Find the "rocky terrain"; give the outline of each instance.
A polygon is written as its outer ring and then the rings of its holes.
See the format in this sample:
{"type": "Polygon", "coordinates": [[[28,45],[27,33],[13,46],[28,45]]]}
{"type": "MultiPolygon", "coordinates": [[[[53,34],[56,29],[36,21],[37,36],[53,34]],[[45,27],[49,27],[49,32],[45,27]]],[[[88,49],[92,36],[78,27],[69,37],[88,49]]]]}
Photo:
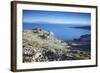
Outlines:
{"type": "Polygon", "coordinates": [[[77,60],[90,59],[90,53],[91,52],[82,50],[75,48],[77,49],[73,49],[76,47],[73,47],[73,44],[76,45],[74,44],[79,45],[79,43],[75,43],[75,40],[74,43],[72,42],[65,42],[62,40],[57,39],[52,32],[48,31],[38,28],[35,29],[31,30],[23,30],[23,61],[24,63],[29,62],[40,62],[53,61],[57,61],[72,60],[77,60]]]}

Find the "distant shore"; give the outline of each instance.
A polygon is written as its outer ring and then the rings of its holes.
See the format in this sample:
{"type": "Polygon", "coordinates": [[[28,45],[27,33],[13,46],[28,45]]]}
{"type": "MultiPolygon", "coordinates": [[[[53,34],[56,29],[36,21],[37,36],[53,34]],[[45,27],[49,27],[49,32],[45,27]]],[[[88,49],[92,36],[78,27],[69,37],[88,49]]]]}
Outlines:
{"type": "Polygon", "coordinates": [[[85,29],[90,30],[92,28],[89,26],[77,26],[72,28],[76,28],[85,29]]]}

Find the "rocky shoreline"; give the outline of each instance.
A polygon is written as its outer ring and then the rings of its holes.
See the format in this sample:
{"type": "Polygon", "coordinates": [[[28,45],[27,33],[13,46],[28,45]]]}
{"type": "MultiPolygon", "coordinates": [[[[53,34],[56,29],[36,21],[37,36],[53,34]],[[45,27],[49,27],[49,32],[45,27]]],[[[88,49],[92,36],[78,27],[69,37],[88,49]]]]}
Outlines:
{"type": "Polygon", "coordinates": [[[24,63],[31,62],[40,62],[55,61],[73,60],[81,60],[88,59],[92,58],[90,56],[90,51],[82,50],[83,49],[90,49],[89,46],[90,46],[89,42],[90,44],[90,37],[85,35],[80,37],[79,39],[74,39],[74,40],[69,42],[65,42],[56,38],[52,32],[46,31],[42,29],[38,28],[31,30],[23,30],[23,61],[24,63]]]}

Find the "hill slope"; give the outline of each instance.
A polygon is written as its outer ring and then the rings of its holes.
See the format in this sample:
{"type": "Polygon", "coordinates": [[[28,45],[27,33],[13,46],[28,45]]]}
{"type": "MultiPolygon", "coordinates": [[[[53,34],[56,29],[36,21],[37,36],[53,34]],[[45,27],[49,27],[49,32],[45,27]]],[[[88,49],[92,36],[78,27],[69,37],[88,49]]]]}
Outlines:
{"type": "Polygon", "coordinates": [[[52,61],[56,61],[71,60],[84,59],[88,59],[89,57],[88,53],[83,51],[77,50],[73,50],[69,49],[72,47],[68,45],[69,44],[65,42],[56,38],[52,32],[46,31],[42,29],[38,28],[37,29],[29,30],[24,30],[23,33],[23,62],[39,62],[52,61]]]}

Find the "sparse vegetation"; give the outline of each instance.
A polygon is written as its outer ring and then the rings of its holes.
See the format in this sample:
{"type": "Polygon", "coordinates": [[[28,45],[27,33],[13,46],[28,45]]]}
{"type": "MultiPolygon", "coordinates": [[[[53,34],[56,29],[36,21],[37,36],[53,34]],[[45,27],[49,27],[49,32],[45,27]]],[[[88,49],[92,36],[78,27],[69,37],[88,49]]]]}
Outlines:
{"type": "Polygon", "coordinates": [[[70,49],[72,48],[72,45],[69,45],[68,43],[61,40],[58,40],[58,39],[54,37],[54,35],[47,31],[40,29],[34,29],[32,30],[24,30],[23,33],[23,61],[24,63],[29,62],[41,62],[52,61],[56,61],[71,60],[75,60],[86,59],[90,59],[90,53],[85,51],[77,50],[70,49]]]}

